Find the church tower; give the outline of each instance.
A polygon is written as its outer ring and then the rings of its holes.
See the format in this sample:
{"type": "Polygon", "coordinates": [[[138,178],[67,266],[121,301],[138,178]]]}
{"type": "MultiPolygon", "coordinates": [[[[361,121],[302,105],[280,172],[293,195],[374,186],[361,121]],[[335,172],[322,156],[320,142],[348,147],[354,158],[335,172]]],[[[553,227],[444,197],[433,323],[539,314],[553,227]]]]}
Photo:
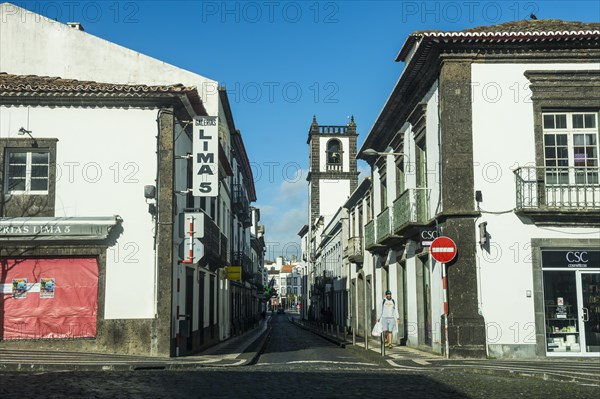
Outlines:
{"type": "Polygon", "coordinates": [[[309,225],[311,226],[319,216],[324,216],[326,220],[333,216],[339,207],[343,205],[353,191],[357,188],[358,176],[356,156],[357,148],[357,137],[356,126],[353,115],[347,125],[333,126],[320,126],[314,115],[313,120],[309,130],[307,143],[309,147],[309,163],[310,167],[307,179],[309,186],[309,214],[310,218],[309,225]]]}

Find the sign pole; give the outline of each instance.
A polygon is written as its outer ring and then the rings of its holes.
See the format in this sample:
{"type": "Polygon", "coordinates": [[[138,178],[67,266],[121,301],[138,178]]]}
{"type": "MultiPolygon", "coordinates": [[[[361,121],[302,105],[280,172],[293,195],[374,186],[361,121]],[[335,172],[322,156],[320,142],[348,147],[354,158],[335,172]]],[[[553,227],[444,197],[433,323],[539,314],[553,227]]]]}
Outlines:
{"type": "Polygon", "coordinates": [[[446,358],[449,358],[449,348],[448,325],[448,305],[447,282],[447,263],[451,261],[456,257],[457,249],[455,242],[449,237],[442,236],[437,238],[431,243],[430,252],[432,258],[441,264],[442,270],[442,278],[444,302],[444,328],[446,352],[446,358]]]}
{"type": "Polygon", "coordinates": [[[442,281],[443,285],[444,307],[444,329],[445,343],[446,351],[445,349],[446,358],[449,358],[449,349],[448,326],[448,307],[447,286],[446,263],[442,263],[442,281]]]}

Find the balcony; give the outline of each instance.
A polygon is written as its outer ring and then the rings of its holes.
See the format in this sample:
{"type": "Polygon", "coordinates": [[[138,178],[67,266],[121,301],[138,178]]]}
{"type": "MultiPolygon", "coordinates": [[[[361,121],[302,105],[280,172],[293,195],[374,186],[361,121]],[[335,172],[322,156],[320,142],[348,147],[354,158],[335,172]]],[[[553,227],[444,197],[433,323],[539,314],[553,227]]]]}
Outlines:
{"type": "Polygon", "coordinates": [[[237,251],[233,253],[232,265],[233,264],[238,266],[242,266],[243,269],[250,269],[252,266],[252,264],[250,256],[244,251],[237,251]]]}
{"type": "Polygon", "coordinates": [[[412,188],[404,191],[393,203],[393,232],[398,235],[404,235],[410,226],[427,225],[432,217],[429,210],[430,196],[430,189],[426,188],[412,188]]]}
{"type": "Polygon", "coordinates": [[[365,225],[365,235],[364,239],[365,243],[365,249],[373,253],[379,253],[386,248],[384,245],[379,244],[378,238],[376,235],[376,223],[377,224],[376,220],[372,220],[365,225]]]}
{"type": "Polygon", "coordinates": [[[347,245],[345,249],[349,261],[353,263],[363,263],[363,254],[362,241],[362,237],[351,237],[348,241],[347,245]]]}
{"type": "Polygon", "coordinates": [[[390,237],[391,233],[390,224],[390,210],[388,206],[377,216],[376,231],[377,231],[376,240],[377,243],[381,243],[385,240],[390,237]]]}
{"type": "Polygon", "coordinates": [[[225,264],[229,264],[229,252],[228,239],[222,232],[220,235],[220,251],[221,261],[225,264]]]}
{"type": "Polygon", "coordinates": [[[213,220],[206,215],[204,216],[204,237],[200,239],[204,246],[205,255],[200,262],[203,267],[207,262],[210,266],[211,270],[215,270],[224,264],[221,254],[222,249],[221,244],[221,237],[222,235],[219,228],[213,220]]]}
{"type": "Polygon", "coordinates": [[[531,218],[535,224],[573,225],[583,225],[598,226],[600,214],[600,187],[599,180],[600,168],[596,167],[520,167],[514,171],[516,179],[516,204],[515,213],[531,218]]]}
{"type": "Polygon", "coordinates": [[[235,184],[233,192],[233,209],[234,213],[238,215],[244,227],[250,227],[252,222],[251,219],[251,211],[249,205],[250,204],[248,198],[247,193],[242,184],[235,184]]]}
{"type": "Polygon", "coordinates": [[[369,250],[375,245],[375,222],[376,221],[372,220],[366,224],[365,227],[365,247],[368,251],[369,250]]]}

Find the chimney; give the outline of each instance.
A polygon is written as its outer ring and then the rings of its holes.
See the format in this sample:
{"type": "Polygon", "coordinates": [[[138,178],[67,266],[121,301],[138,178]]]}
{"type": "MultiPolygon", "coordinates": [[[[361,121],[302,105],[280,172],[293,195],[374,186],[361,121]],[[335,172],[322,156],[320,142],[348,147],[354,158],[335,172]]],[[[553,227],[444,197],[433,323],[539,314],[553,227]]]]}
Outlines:
{"type": "Polygon", "coordinates": [[[67,22],[67,25],[72,28],[80,31],[84,31],[84,29],[83,25],[79,22],[67,22]]]}

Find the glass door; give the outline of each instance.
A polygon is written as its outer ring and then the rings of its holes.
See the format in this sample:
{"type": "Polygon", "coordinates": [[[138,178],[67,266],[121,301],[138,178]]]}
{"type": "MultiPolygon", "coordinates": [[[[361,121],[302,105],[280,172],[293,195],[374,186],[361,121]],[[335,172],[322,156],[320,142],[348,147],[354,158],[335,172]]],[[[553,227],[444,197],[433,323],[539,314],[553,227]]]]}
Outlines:
{"type": "Polygon", "coordinates": [[[557,270],[543,270],[544,287],[546,336],[546,350],[548,355],[557,356],[581,355],[582,351],[580,334],[581,328],[579,327],[580,313],[578,302],[576,276],[574,271],[557,270]]]}
{"type": "Polygon", "coordinates": [[[579,315],[579,324],[581,333],[582,352],[600,356],[600,272],[594,272],[578,271],[578,290],[580,314],[579,315]]]}

